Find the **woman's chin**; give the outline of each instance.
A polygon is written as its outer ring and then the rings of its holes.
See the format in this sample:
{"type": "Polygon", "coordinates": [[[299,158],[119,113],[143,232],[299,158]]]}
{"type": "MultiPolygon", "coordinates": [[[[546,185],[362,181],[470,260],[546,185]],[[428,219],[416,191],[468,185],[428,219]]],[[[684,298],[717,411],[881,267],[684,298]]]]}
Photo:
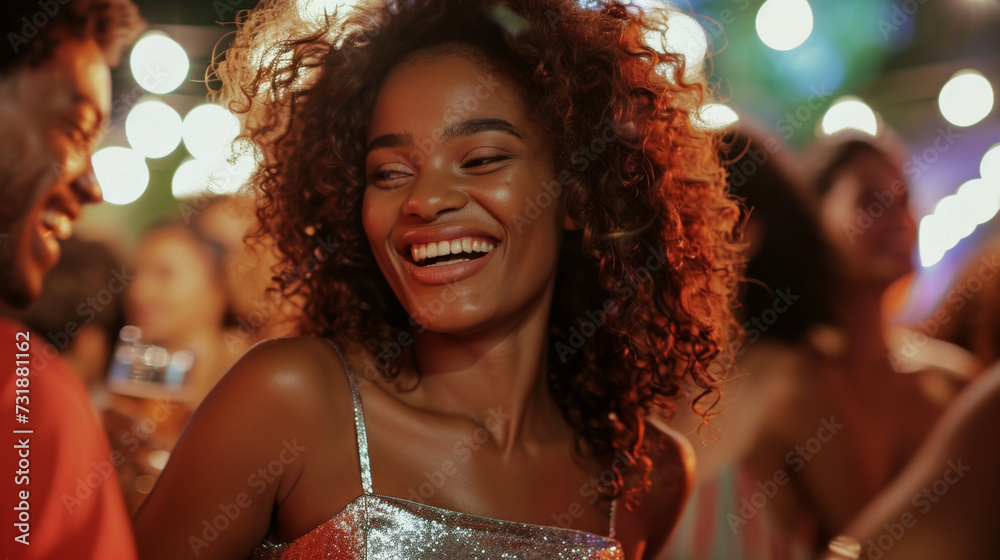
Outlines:
{"type": "Polygon", "coordinates": [[[411,314],[417,333],[430,332],[443,335],[469,335],[474,334],[486,328],[487,317],[479,313],[445,313],[436,314],[411,314]]]}
{"type": "Polygon", "coordinates": [[[914,270],[912,262],[908,257],[886,257],[874,259],[865,270],[868,277],[880,284],[889,285],[912,273],[914,270]]]}

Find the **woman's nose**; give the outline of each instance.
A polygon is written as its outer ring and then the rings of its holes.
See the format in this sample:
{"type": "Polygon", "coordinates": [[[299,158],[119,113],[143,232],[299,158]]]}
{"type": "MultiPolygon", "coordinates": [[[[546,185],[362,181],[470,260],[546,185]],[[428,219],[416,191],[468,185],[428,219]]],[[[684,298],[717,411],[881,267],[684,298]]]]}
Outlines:
{"type": "Polygon", "coordinates": [[[444,212],[461,208],[467,203],[467,198],[454,177],[450,177],[445,173],[431,171],[418,174],[411,184],[402,208],[402,214],[418,216],[427,221],[431,221],[444,212]]]}

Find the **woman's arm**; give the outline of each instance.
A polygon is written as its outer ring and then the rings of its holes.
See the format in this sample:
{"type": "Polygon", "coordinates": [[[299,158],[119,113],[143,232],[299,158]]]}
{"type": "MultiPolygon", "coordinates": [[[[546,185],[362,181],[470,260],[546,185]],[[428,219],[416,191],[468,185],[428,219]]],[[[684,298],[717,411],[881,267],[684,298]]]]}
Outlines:
{"type": "Polygon", "coordinates": [[[996,443],[1000,418],[1000,363],[967,388],[942,418],[930,437],[904,471],[891,485],[869,504],[844,533],[862,544],[861,558],[888,560],[901,559],[913,560],[946,558],[963,559],[995,558],[1000,549],[995,529],[1000,523],[1000,476],[1000,448],[996,443]]]}
{"type": "Polygon", "coordinates": [[[133,520],[141,560],[196,558],[200,560],[246,558],[267,534],[275,507],[291,490],[304,462],[306,426],[321,392],[315,386],[315,339],[286,339],[264,342],[249,350],[231,369],[209,394],[189,421],[155,487],[133,520]]]}

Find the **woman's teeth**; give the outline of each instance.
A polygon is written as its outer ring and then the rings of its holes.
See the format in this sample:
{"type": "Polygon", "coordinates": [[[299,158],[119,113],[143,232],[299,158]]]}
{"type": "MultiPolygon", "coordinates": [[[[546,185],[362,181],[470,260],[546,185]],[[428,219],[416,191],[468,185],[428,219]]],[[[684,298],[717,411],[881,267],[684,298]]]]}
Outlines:
{"type": "Polygon", "coordinates": [[[57,238],[61,240],[65,240],[72,236],[72,221],[66,214],[53,210],[45,210],[41,216],[41,221],[44,226],[50,229],[57,238]]]}
{"type": "MultiPolygon", "coordinates": [[[[496,243],[469,237],[465,237],[457,239],[423,244],[415,244],[411,246],[411,254],[414,261],[418,264],[426,259],[452,255],[482,253],[488,253],[495,249],[496,243]]],[[[460,258],[424,265],[428,266],[438,266],[444,264],[454,264],[472,259],[466,258],[460,258]]]]}

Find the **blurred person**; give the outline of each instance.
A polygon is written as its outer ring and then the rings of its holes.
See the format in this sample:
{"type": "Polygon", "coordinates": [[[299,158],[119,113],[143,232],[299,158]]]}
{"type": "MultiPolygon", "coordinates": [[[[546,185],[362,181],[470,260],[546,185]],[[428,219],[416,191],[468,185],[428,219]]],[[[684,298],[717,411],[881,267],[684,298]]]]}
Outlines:
{"type": "Polygon", "coordinates": [[[231,332],[225,335],[227,347],[232,351],[242,351],[250,344],[263,340],[292,335],[295,330],[295,306],[276,290],[267,290],[274,284],[280,260],[273,242],[266,240],[251,243],[244,239],[257,222],[255,199],[248,196],[220,196],[210,199],[192,218],[194,226],[207,237],[223,246],[225,279],[231,310],[236,322],[231,332]]]}
{"type": "Polygon", "coordinates": [[[843,340],[860,359],[882,366],[881,354],[886,351],[892,371],[912,375],[925,397],[935,401],[935,409],[951,400],[970,378],[986,364],[961,347],[935,336],[937,321],[932,319],[926,336],[917,336],[913,329],[896,323],[890,316],[891,297],[904,289],[914,270],[912,260],[916,242],[917,228],[909,204],[909,187],[903,175],[904,146],[893,130],[886,130],[877,138],[858,132],[842,132],[815,145],[811,151],[812,165],[816,170],[815,183],[822,201],[821,221],[828,239],[836,246],[845,282],[840,315],[847,320],[840,332],[851,336],[843,340]]]}
{"type": "Polygon", "coordinates": [[[726,192],[713,135],[694,128],[685,102],[702,98],[704,85],[683,82],[683,57],[647,46],[644,31],[664,32],[669,15],[663,9],[642,13],[612,1],[581,6],[573,0],[421,0],[400,4],[361,3],[308,35],[277,43],[273,65],[259,68],[258,42],[302,28],[294,1],[263,2],[243,18],[220,72],[232,109],[246,112],[244,135],[261,144],[268,160],[253,181],[263,194],[258,214],[264,235],[273,235],[292,279],[283,292],[303,294],[302,336],[259,343],[230,370],[199,408],[134,522],[143,558],[414,558],[497,557],[650,560],[661,547],[690,490],[689,448],[663,421],[680,381],[695,376],[707,390],[715,383],[705,370],[733,329],[730,307],[738,269],[733,234],[739,211],[726,192]],[[657,73],[663,65],[674,69],[674,80],[657,73]]]}
{"type": "MultiPolygon", "coordinates": [[[[249,340],[236,338],[227,347],[226,336],[231,326],[225,268],[225,251],[222,245],[204,236],[196,227],[177,221],[169,221],[150,228],[143,234],[134,250],[131,267],[133,278],[125,294],[125,314],[128,325],[140,328],[140,345],[156,345],[170,361],[182,353],[190,357],[178,384],[161,379],[113,378],[113,404],[104,416],[114,447],[127,459],[120,469],[122,489],[131,514],[138,511],[163,467],[160,457],[171,451],[193,411],[222,375],[249,346],[249,340]]],[[[137,371],[130,366],[129,373],[137,371]]]]}
{"type": "Polygon", "coordinates": [[[884,312],[883,299],[890,286],[913,271],[912,256],[916,240],[916,225],[909,207],[909,187],[902,173],[902,147],[890,130],[877,138],[856,134],[837,135],[814,151],[814,185],[820,197],[819,224],[836,250],[840,269],[836,313],[836,329],[812,384],[799,391],[796,407],[806,418],[835,418],[842,432],[823,445],[819,455],[805,464],[801,474],[807,488],[806,496],[820,514],[822,539],[827,540],[845,527],[867,502],[899,474],[930,431],[945,407],[971,374],[946,361],[914,360],[903,369],[896,359],[898,349],[890,335],[891,328],[884,312]]]}
{"type": "Polygon", "coordinates": [[[232,326],[225,268],[225,250],[223,246],[201,233],[197,228],[177,222],[169,222],[147,230],[135,248],[133,259],[134,278],[125,296],[127,323],[141,328],[142,340],[163,348],[172,355],[180,351],[192,352],[194,360],[184,379],[180,398],[194,408],[250,344],[250,340],[240,340],[233,350],[227,347],[224,335],[232,326]]]}
{"type": "Polygon", "coordinates": [[[190,415],[222,375],[255,342],[284,334],[281,317],[286,304],[265,292],[277,259],[264,250],[255,250],[243,242],[245,232],[256,221],[252,201],[240,197],[213,197],[184,220],[165,223],[146,231],[136,248],[133,261],[135,279],[127,294],[127,315],[130,324],[140,327],[143,341],[164,348],[170,355],[189,351],[194,359],[179,392],[158,390],[155,386],[117,386],[113,409],[104,415],[114,445],[128,459],[120,469],[123,490],[130,512],[137,512],[162,469],[156,453],[171,451],[190,415]],[[156,419],[152,433],[136,432],[135,427],[145,419],[156,419]]]}
{"type": "MultiPolygon", "coordinates": [[[[915,225],[909,213],[906,184],[889,154],[872,142],[842,135],[821,149],[813,182],[787,156],[775,137],[751,130],[732,142],[727,159],[732,189],[745,199],[749,214],[744,231],[748,257],[747,285],[740,301],[746,339],[734,346],[737,376],[724,384],[718,441],[697,446],[700,484],[673,538],[668,558],[810,558],[901,470],[961,383],[958,374],[944,366],[909,359],[905,375],[894,368],[881,301],[887,287],[911,270],[910,256],[915,240],[915,225]],[[870,220],[858,219],[875,201],[886,207],[870,220]],[[941,392],[941,385],[956,387],[941,392]]],[[[690,414],[679,415],[677,427],[684,433],[698,434],[698,421],[690,414]]]]}
{"type": "MultiPolygon", "coordinates": [[[[101,201],[102,196],[89,160],[111,110],[111,68],[119,62],[122,51],[144,27],[135,6],[126,0],[71,0],[58,2],[4,2],[0,8],[0,30],[11,48],[0,49],[0,199],[0,300],[15,308],[24,308],[41,295],[45,274],[59,261],[61,241],[68,239],[84,205],[101,201]]],[[[0,337],[3,347],[0,385],[10,424],[2,458],[7,482],[2,486],[4,553],[13,558],[122,558],[136,558],[135,546],[118,486],[107,482],[115,473],[114,459],[83,384],[41,335],[8,320],[0,320],[0,337]]]]}
{"type": "Polygon", "coordinates": [[[672,425],[693,440],[697,459],[696,483],[691,500],[660,559],[667,560],[811,559],[819,523],[793,464],[786,463],[787,453],[821,426],[815,416],[793,406],[814,375],[817,362],[823,358],[816,346],[834,319],[835,258],[816,221],[814,204],[801,168],[778,136],[755,124],[744,124],[725,137],[723,154],[730,190],[744,202],[745,281],[736,310],[745,335],[720,358],[724,365],[735,359],[735,372],[721,384],[721,397],[710,395],[696,402],[695,408],[681,407],[672,425]],[[706,410],[710,422],[701,421],[706,410]]]}

